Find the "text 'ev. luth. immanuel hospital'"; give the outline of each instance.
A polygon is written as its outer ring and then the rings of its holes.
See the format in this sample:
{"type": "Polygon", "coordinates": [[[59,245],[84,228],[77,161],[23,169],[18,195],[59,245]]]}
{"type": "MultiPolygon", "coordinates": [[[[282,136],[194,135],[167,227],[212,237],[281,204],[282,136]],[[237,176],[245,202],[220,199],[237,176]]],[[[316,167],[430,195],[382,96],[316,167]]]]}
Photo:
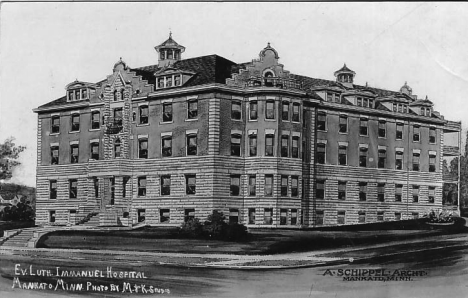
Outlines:
{"type": "Polygon", "coordinates": [[[154,226],[178,226],[189,218],[199,218],[203,221],[214,210],[222,211],[230,222],[239,222],[251,227],[313,227],[323,225],[355,224],[416,218],[429,210],[441,208],[443,184],[442,163],[444,156],[459,156],[459,143],[447,145],[448,136],[460,134],[461,126],[459,122],[448,121],[435,110],[430,100],[417,97],[406,82],[397,92],[353,84],[355,72],[345,65],[332,74],[326,74],[334,80],[317,79],[290,73],[279,62],[278,52],[268,44],[260,53],[258,58],[246,63],[236,63],[217,55],[182,59],[185,48],[170,38],[156,47],[158,63],[133,69],[120,59],[102,82],[75,81],[67,85],[64,96],[34,109],[38,116],[37,155],[37,188],[36,223],[40,225],[61,225],[74,224],[88,215],[94,215],[95,225],[130,226],[142,222],[154,226]]]}

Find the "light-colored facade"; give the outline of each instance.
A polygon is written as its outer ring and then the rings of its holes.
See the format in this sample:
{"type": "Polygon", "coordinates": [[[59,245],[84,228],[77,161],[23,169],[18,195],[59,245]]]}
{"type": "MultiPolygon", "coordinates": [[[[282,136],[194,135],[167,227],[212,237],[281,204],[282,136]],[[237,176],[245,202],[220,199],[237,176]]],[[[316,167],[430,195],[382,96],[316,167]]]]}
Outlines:
{"type": "Polygon", "coordinates": [[[250,227],[310,227],[322,225],[352,224],[412,218],[442,205],[442,158],[444,153],[459,155],[459,147],[444,147],[444,133],[460,132],[460,124],[442,119],[429,100],[418,99],[406,83],[398,92],[353,85],[354,72],[345,66],[335,73],[335,82],[290,74],[278,61],[278,53],[269,45],[260,52],[259,58],[249,63],[238,64],[215,55],[182,60],[181,56],[185,49],[171,38],[155,48],[160,58],[157,65],[131,69],[121,60],[114,65],[113,73],[99,83],[73,82],[67,86],[67,95],[34,110],[38,115],[38,154],[36,220],[38,224],[73,224],[92,212],[98,212],[100,225],[132,225],[142,221],[152,225],[180,225],[186,218],[197,217],[203,220],[215,209],[222,211],[233,222],[241,222],[250,227]]]}

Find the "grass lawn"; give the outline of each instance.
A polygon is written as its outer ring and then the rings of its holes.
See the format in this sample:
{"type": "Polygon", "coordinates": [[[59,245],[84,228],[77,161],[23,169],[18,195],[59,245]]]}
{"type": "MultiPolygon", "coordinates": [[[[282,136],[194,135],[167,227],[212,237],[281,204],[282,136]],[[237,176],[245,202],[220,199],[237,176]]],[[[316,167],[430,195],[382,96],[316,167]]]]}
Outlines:
{"type": "Polygon", "coordinates": [[[327,249],[384,243],[391,241],[401,241],[462,232],[466,230],[462,228],[436,229],[429,227],[422,228],[417,224],[413,229],[401,230],[380,230],[370,229],[363,231],[355,231],[353,226],[350,230],[326,230],[322,231],[318,230],[303,231],[295,230],[253,230],[248,241],[238,242],[198,239],[181,239],[176,228],[158,228],[146,227],[138,230],[128,231],[59,231],[48,234],[41,238],[36,247],[74,249],[101,249],[154,252],[193,253],[207,254],[211,253],[256,254],[273,254],[290,252],[315,251],[327,249]]]}

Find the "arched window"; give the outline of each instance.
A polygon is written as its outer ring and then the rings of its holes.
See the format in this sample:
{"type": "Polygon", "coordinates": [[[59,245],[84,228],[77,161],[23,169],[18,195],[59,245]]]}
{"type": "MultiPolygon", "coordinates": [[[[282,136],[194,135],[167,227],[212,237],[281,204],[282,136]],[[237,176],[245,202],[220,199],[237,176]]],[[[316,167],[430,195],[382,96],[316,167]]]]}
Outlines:
{"type": "Polygon", "coordinates": [[[114,90],[113,96],[113,100],[115,101],[119,100],[117,98],[117,90],[114,90]]]}
{"type": "Polygon", "coordinates": [[[117,138],[114,142],[114,156],[115,158],[120,157],[121,157],[121,142],[120,138],[117,138]]]}
{"type": "Polygon", "coordinates": [[[121,96],[121,100],[124,100],[124,91],[126,90],[122,89],[121,90],[120,92],[121,96]]]}
{"type": "Polygon", "coordinates": [[[273,77],[275,76],[273,72],[274,71],[268,70],[264,72],[264,77],[273,77]]]}

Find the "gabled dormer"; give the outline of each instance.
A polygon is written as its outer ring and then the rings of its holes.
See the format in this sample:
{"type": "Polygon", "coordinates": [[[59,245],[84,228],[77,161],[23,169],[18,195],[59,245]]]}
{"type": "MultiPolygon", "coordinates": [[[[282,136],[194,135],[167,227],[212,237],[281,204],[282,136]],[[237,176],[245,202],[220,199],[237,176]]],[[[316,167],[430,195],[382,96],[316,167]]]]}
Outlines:
{"type": "Polygon", "coordinates": [[[185,47],[179,44],[172,39],[172,33],[170,33],[169,38],[161,44],[155,47],[155,49],[159,55],[158,65],[161,69],[161,67],[165,67],[176,62],[181,60],[181,54],[185,51],[185,47]]]}
{"type": "Polygon", "coordinates": [[[79,81],[75,79],[75,81],[67,85],[65,88],[67,92],[67,101],[70,102],[76,101],[85,100],[89,99],[95,92],[96,89],[93,83],[79,81]]]}
{"type": "Polygon", "coordinates": [[[411,110],[416,114],[421,116],[425,116],[429,117],[432,116],[432,111],[433,105],[432,101],[429,100],[427,96],[426,97],[423,101],[423,99],[418,99],[411,103],[410,106],[411,110]]]}
{"type": "Polygon", "coordinates": [[[189,79],[195,75],[195,72],[190,71],[176,68],[176,67],[170,64],[155,72],[154,75],[156,79],[156,84],[155,89],[161,89],[170,88],[183,86],[189,79]]]}

